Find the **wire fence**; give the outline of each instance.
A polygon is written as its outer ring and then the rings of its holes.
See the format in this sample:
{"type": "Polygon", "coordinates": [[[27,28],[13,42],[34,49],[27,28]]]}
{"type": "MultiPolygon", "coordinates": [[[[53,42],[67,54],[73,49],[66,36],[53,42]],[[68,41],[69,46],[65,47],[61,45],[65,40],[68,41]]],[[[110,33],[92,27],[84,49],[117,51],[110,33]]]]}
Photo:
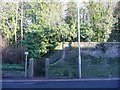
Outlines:
{"type": "MultiPolygon", "coordinates": [[[[120,73],[119,72],[119,63],[120,65],[119,60],[120,58],[113,59],[111,58],[96,58],[96,62],[95,59],[88,60],[84,60],[82,57],[82,78],[100,78],[115,77],[119,77],[120,73]]],[[[78,65],[76,64],[63,63],[59,63],[52,65],[47,63],[45,69],[46,67],[46,78],[55,79],[62,79],[67,78],[65,79],[79,78],[78,73],[78,65]]],[[[45,61],[48,62],[48,61],[49,60],[45,61]]]]}

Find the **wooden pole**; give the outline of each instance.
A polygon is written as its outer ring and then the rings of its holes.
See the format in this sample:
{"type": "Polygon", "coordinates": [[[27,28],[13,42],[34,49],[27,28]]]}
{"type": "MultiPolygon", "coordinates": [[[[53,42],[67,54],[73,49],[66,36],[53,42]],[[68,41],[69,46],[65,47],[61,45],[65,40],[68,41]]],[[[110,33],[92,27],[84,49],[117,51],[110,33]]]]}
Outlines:
{"type": "Polygon", "coordinates": [[[48,78],[48,74],[49,66],[49,58],[46,58],[45,71],[45,77],[48,78]]]}
{"type": "Polygon", "coordinates": [[[32,78],[34,73],[34,62],[33,58],[30,58],[29,61],[28,73],[28,77],[32,78]]]}

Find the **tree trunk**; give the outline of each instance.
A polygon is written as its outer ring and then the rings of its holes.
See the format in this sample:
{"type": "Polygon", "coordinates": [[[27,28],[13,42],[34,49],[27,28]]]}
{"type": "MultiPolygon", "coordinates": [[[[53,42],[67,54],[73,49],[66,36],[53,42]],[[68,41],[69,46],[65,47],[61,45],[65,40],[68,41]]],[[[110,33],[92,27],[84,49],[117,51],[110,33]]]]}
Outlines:
{"type": "Polygon", "coordinates": [[[21,4],[22,2],[21,11],[21,61],[23,64],[23,52],[22,48],[23,50],[22,46],[23,34],[23,0],[22,0],[21,4]]]}
{"type": "Polygon", "coordinates": [[[16,2],[16,16],[15,29],[15,33],[14,31],[15,37],[15,44],[16,46],[14,47],[17,47],[17,24],[18,14],[17,16],[18,12],[18,2],[16,2]]]}
{"type": "Polygon", "coordinates": [[[0,63],[2,63],[2,35],[0,33],[0,63]]]}

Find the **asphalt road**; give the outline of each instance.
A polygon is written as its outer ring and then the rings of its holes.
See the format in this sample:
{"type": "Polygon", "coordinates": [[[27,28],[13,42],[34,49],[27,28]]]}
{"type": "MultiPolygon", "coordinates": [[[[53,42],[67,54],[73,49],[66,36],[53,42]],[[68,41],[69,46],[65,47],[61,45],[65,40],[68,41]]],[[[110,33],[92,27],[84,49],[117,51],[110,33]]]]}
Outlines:
{"type": "Polygon", "coordinates": [[[72,79],[74,80],[3,80],[2,82],[2,86],[3,90],[5,88],[118,88],[118,87],[120,83],[118,79],[80,79],[82,80],[76,79],[72,79]]]}

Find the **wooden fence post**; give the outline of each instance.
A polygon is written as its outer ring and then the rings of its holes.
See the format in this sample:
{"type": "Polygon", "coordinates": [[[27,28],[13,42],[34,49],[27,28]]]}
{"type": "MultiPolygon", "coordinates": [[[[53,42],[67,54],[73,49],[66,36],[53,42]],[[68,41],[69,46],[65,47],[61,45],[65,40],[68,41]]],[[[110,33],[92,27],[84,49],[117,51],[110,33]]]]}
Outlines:
{"type": "Polygon", "coordinates": [[[33,77],[34,69],[34,62],[33,58],[30,58],[29,61],[28,73],[28,77],[32,78],[33,77]]]}
{"type": "Polygon", "coordinates": [[[49,58],[46,58],[45,69],[45,77],[48,78],[49,65],[49,58]]]}

